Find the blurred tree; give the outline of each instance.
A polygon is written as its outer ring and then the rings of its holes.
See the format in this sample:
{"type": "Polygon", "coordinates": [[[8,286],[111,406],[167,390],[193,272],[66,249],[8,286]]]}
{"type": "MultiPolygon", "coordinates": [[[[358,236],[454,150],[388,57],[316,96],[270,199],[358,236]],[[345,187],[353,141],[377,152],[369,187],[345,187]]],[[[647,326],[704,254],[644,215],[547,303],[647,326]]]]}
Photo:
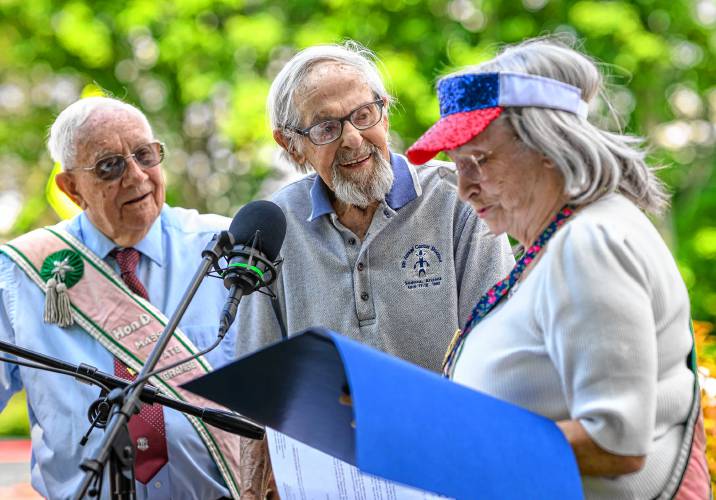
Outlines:
{"type": "Polygon", "coordinates": [[[488,0],[293,0],[159,0],[99,1],[0,0],[0,214],[0,235],[8,237],[57,220],[43,189],[53,168],[42,143],[54,115],[85,92],[101,89],[141,106],[170,150],[166,165],[169,202],[230,215],[241,203],[274,190],[290,171],[278,164],[263,108],[270,81],[294,51],[311,44],[355,39],[375,50],[384,62],[383,70],[398,103],[391,114],[394,147],[400,151],[430,125],[439,114],[433,88],[436,77],[456,67],[486,60],[503,44],[547,33],[561,33],[578,38],[584,50],[603,62],[615,113],[611,115],[602,102],[596,102],[591,117],[611,128],[621,127],[652,140],[654,161],[669,166],[661,172],[674,191],[673,211],[658,224],[672,247],[691,292],[695,317],[716,320],[716,182],[713,175],[716,110],[716,4],[714,0],[563,1],[559,0],[523,0],[519,2],[488,0]]]}
{"type": "MultiPolygon", "coordinates": [[[[614,114],[600,100],[594,104],[590,118],[609,128],[622,128],[651,140],[654,163],[667,166],[660,173],[675,192],[671,212],[657,222],[675,254],[691,294],[694,318],[716,321],[716,180],[714,172],[716,125],[716,0],[637,0],[633,1],[491,0],[151,0],[107,1],[0,0],[0,240],[58,220],[57,212],[71,213],[54,191],[45,189],[53,167],[44,146],[47,129],[59,111],[81,96],[104,90],[141,107],[170,151],[165,165],[170,203],[231,215],[239,205],[275,189],[291,171],[278,163],[264,111],[265,100],[271,80],[295,51],[309,45],[354,39],[374,50],[383,61],[382,70],[398,102],[390,115],[394,149],[402,151],[439,117],[433,89],[436,77],[458,67],[489,59],[502,44],[556,32],[579,40],[582,48],[603,63],[614,114]]],[[[703,350],[701,358],[710,458],[716,457],[716,378],[716,344],[708,334],[712,325],[703,322],[697,330],[703,350]]],[[[20,399],[3,416],[1,432],[26,433],[20,399]]]]}

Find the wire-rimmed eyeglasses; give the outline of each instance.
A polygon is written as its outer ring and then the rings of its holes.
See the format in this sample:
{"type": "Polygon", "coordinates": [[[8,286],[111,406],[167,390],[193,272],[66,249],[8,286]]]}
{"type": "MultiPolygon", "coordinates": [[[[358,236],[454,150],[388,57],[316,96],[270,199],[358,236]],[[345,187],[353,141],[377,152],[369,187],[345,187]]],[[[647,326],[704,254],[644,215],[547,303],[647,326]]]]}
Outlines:
{"type": "Polygon", "coordinates": [[[137,165],[144,169],[148,169],[156,166],[163,161],[165,153],[164,146],[161,142],[156,141],[138,146],[131,154],[127,155],[116,154],[104,157],[98,160],[93,166],[87,167],[77,167],[82,170],[93,171],[100,180],[106,181],[110,181],[118,179],[123,175],[127,167],[130,158],[134,159],[137,165]]]}
{"type": "Polygon", "coordinates": [[[443,165],[437,166],[438,177],[456,190],[458,186],[458,176],[466,176],[475,179],[480,177],[480,169],[486,162],[488,158],[492,155],[492,150],[485,154],[473,155],[468,155],[458,158],[454,164],[443,165]]]}
{"type": "Polygon", "coordinates": [[[325,145],[335,141],[342,135],[344,122],[349,121],[357,130],[365,130],[374,126],[381,120],[385,103],[383,99],[378,100],[362,105],[352,111],[342,118],[333,119],[324,121],[303,129],[287,126],[285,128],[306,137],[315,145],[325,145]]]}

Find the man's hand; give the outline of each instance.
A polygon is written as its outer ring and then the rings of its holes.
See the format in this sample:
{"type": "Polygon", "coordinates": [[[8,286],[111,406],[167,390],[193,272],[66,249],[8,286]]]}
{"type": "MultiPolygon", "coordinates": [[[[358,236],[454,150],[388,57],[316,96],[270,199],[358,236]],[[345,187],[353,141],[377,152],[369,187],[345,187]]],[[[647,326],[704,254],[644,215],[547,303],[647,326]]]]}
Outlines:
{"type": "Polygon", "coordinates": [[[271,469],[268,451],[268,447],[266,439],[260,440],[254,440],[242,437],[240,440],[240,459],[239,470],[241,494],[241,500],[278,500],[279,498],[271,469]]]}

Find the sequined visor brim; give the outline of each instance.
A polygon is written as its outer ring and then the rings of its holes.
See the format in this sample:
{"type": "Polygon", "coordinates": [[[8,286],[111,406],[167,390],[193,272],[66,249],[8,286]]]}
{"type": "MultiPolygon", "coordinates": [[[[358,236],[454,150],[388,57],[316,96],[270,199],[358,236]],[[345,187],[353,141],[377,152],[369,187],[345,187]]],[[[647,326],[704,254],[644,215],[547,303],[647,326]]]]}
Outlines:
{"type": "Polygon", "coordinates": [[[464,145],[485,130],[502,112],[503,107],[492,107],[488,108],[451,114],[442,118],[420,137],[406,152],[408,159],[414,164],[422,164],[428,161],[441,151],[450,150],[464,145]]]}

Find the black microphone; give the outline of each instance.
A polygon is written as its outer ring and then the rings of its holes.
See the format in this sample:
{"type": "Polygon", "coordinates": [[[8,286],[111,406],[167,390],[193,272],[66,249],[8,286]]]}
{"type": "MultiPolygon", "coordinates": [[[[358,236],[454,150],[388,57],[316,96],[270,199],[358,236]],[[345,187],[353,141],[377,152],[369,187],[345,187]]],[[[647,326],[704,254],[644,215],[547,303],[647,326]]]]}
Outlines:
{"type": "MultiPolygon", "coordinates": [[[[261,426],[233,412],[219,409],[199,407],[168,396],[163,393],[155,386],[145,385],[140,394],[140,399],[147,404],[159,404],[199,418],[208,424],[238,435],[252,439],[262,439],[264,431],[261,426]]],[[[29,367],[53,371],[76,377],[80,381],[97,385],[108,392],[112,389],[118,388],[123,389],[130,385],[129,381],[101,371],[95,367],[84,363],[76,365],[0,340],[0,352],[8,353],[33,362],[29,367]]],[[[107,415],[100,415],[100,405],[106,400],[102,397],[91,404],[88,414],[90,421],[98,420],[97,427],[105,427],[107,415]]],[[[0,361],[27,366],[28,365],[15,359],[0,357],[0,361]]]]}
{"type": "Polygon", "coordinates": [[[209,408],[202,408],[199,418],[208,424],[226,431],[235,434],[255,440],[262,440],[265,434],[264,428],[241,416],[233,412],[209,408]]]}
{"type": "Polygon", "coordinates": [[[242,297],[271,284],[277,277],[276,261],[285,237],[286,229],[286,218],[280,207],[271,201],[259,200],[249,203],[240,209],[232,221],[229,230],[234,239],[235,245],[227,254],[228,266],[223,275],[225,286],[230,292],[220,318],[219,336],[223,337],[235,319],[239,303],[242,297]]]}

